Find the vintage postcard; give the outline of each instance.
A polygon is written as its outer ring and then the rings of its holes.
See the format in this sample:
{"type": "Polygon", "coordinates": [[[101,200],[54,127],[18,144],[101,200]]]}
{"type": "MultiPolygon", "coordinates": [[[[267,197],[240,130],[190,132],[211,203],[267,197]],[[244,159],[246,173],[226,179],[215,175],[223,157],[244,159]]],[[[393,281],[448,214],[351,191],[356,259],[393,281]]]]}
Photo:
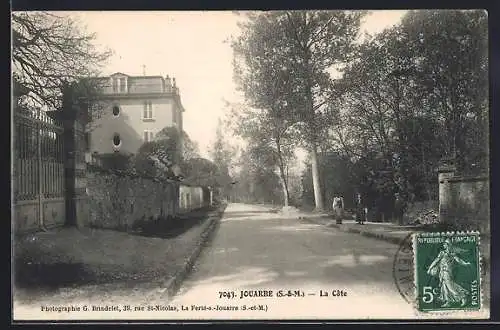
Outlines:
{"type": "Polygon", "coordinates": [[[490,276],[488,16],[485,10],[285,10],[273,11],[12,11],[12,204],[13,320],[153,320],[162,321],[238,320],[358,320],[488,319],[490,314],[490,276]]]}

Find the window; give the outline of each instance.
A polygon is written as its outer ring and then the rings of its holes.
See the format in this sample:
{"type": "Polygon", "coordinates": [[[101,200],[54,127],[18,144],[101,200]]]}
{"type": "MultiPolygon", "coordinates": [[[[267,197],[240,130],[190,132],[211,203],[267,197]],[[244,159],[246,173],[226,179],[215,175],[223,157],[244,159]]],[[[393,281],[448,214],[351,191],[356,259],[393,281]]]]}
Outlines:
{"type": "Polygon", "coordinates": [[[177,124],[178,123],[177,120],[177,112],[175,108],[173,108],[172,111],[172,120],[173,124],[177,124]]]}
{"type": "Polygon", "coordinates": [[[143,119],[147,120],[148,119],[153,119],[153,113],[152,102],[150,101],[146,101],[144,102],[143,119]]]}
{"type": "Polygon", "coordinates": [[[126,82],[125,78],[120,78],[119,80],[120,92],[125,92],[126,90],[126,82]]]}
{"type": "Polygon", "coordinates": [[[120,111],[120,109],[118,105],[114,105],[112,109],[112,112],[115,117],[119,115],[120,111]]]}
{"type": "Polygon", "coordinates": [[[118,147],[121,143],[120,135],[117,133],[115,133],[113,137],[113,142],[114,146],[118,147]]]}
{"type": "Polygon", "coordinates": [[[153,140],[153,131],[147,130],[145,130],[144,133],[144,140],[145,142],[149,142],[153,140]]]}
{"type": "Polygon", "coordinates": [[[126,78],[122,77],[123,78],[112,78],[112,83],[113,93],[123,93],[127,91],[127,83],[126,78]]]}

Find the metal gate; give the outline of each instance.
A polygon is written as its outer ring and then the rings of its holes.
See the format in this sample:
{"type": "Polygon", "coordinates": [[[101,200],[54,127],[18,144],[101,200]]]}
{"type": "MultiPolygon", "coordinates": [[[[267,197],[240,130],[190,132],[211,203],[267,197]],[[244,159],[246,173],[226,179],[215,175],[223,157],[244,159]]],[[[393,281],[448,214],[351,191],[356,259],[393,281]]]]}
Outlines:
{"type": "Polygon", "coordinates": [[[22,110],[18,108],[14,113],[13,148],[13,174],[14,230],[22,232],[63,225],[65,220],[65,183],[63,137],[64,130],[61,122],[51,118],[42,110],[34,111],[22,110]]]}

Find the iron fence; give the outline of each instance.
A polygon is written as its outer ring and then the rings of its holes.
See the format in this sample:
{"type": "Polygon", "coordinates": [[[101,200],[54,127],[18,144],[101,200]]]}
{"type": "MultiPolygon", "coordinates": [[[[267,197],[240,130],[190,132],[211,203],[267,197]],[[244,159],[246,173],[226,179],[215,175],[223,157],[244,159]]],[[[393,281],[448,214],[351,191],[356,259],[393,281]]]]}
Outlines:
{"type": "Polygon", "coordinates": [[[44,200],[58,199],[64,205],[65,190],[63,126],[61,122],[48,116],[45,112],[40,110],[32,111],[16,109],[14,116],[14,124],[13,137],[14,141],[13,160],[13,178],[14,202],[18,205],[33,206],[37,211],[35,215],[36,219],[29,221],[36,223],[44,223],[44,212],[47,208],[44,204],[44,200]]]}

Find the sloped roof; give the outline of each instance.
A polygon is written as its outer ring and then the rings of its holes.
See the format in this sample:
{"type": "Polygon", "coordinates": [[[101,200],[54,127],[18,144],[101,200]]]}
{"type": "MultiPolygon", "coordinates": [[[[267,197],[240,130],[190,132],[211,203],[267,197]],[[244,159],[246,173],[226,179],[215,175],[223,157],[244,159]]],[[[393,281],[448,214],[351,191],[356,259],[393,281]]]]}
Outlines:
{"type": "Polygon", "coordinates": [[[130,77],[129,75],[119,72],[118,72],[111,74],[110,77],[117,76],[125,76],[130,77]]]}

